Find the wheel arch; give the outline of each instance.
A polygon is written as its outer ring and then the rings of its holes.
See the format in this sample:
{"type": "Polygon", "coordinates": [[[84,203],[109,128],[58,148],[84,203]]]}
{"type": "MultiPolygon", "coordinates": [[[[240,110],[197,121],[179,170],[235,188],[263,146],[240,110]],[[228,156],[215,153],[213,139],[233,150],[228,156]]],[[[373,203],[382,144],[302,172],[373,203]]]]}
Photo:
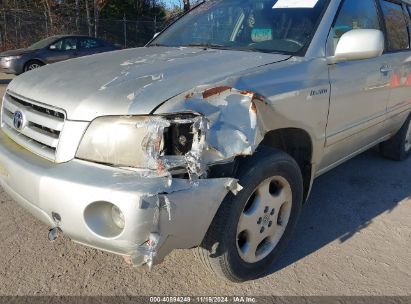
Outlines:
{"type": "Polygon", "coordinates": [[[37,58],[33,58],[28,60],[24,63],[23,68],[25,71],[26,69],[26,67],[31,63],[37,62],[41,64],[42,65],[46,65],[46,63],[42,60],[37,58]]]}
{"type": "Polygon", "coordinates": [[[302,174],[304,185],[304,201],[308,198],[312,182],[312,173],[313,167],[312,163],[313,157],[313,142],[309,133],[302,129],[298,128],[285,128],[283,129],[278,129],[270,131],[265,134],[264,138],[257,149],[265,147],[276,149],[283,151],[292,157],[296,161],[300,168],[302,174]]]}

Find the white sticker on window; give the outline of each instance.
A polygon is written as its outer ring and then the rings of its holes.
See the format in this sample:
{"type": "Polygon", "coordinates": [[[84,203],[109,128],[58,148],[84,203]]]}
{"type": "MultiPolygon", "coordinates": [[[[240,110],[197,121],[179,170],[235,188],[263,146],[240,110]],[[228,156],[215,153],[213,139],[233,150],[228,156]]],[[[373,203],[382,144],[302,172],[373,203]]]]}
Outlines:
{"type": "Polygon", "coordinates": [[[318,1],[319,0],[278,0],[273,7],[273,9],[293,8],[314,8],[318,1]]]}

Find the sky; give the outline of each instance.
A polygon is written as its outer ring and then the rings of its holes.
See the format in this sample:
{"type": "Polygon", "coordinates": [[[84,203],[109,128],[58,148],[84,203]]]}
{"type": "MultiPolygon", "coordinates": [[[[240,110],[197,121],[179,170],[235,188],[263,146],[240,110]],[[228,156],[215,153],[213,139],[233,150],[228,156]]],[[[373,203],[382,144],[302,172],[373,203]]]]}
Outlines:
{"type": "Polygon", "coordinates": [[[181,3],[181,1],[177,0],[163,0],[165,4],[169,7],[172,7],[174,5],[180,5],[181,3]]]}

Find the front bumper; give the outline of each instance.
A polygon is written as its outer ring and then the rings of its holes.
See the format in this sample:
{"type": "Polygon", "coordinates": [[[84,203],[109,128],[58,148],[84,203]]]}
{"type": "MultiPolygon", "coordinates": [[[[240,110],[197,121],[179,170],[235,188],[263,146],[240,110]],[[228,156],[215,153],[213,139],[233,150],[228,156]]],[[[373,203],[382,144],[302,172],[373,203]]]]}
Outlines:
{"type": "Polygon", "coordinates": [[[17,202],[50,227],[58,227],[74,241],[95,248],[126,256],[131,256],[135,265],[159,263],[171,250],[178,248],[191,248],[200,244],[222,201],[229,191],[227,186],[233,179],[203,179],[194,184],[184,179],[170,179],[166,177],[155,177],[145,178],[134,172],[77,160],[60,164],[56,164],[43,159],[22,148],[9,138],[0,129],[0,182],[5,191],[17,202]],[[102,223],[87,218],[86,208],[97,202],[108,202],[120,208],[125,216],[125,228],[119,235],[101,235],[94,228],[102,223]],[[55,214],[60,215],[57,223],[55,214]]]}
{"type": "Polygon", "coordinates": [[[19,59],[9,61],[5,61],[2,59],[0,59],[0,72],[8,74],[12,74],[17,75],[21,74],[23,71],[23,63],[21,63],[19,59]]]}

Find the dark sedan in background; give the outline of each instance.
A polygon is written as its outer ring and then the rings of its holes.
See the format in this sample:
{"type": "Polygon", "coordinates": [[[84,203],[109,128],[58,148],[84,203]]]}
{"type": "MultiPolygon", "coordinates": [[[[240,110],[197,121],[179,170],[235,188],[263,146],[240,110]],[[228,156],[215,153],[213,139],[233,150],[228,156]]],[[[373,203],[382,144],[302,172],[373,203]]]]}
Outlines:
{"type": "Polygon", "coordinates": [[[0,71],[5,73],[18,75],[30,70],[38,68],[44,65],[66,60],[73,58],[116,50],[121,48],[108,42],[100,39],[84,36],[53,36],[40,41],[25,49],[12,50],[0,53],[0,71]]]}

